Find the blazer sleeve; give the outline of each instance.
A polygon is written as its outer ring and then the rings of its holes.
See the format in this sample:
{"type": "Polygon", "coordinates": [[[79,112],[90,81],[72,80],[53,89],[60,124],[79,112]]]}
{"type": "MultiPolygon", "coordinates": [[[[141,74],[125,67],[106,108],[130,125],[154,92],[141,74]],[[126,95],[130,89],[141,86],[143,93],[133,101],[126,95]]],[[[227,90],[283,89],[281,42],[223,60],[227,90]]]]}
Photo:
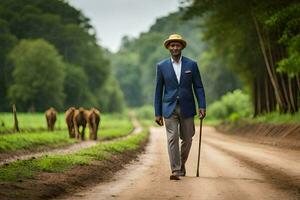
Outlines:
{"type": "Polygon", "coordinates": [[[164,81],[160,67],[159,63],[156,68],[156,77],[155,94],[154,102],[155,112],[155,116],[162,116],[162,99],[163,93],[164,81]]]}
{"type": "Polygon", "coordinates": [[[198,104],[198,108],[205,109],[206,109],[206,106],[205,93],[201,78],[200,72],[198,66],[196,62],[194,62],[193,69],[193,74],[192,72],[193,78],[193,86],[194,92],[196,96],[198,104]]]}

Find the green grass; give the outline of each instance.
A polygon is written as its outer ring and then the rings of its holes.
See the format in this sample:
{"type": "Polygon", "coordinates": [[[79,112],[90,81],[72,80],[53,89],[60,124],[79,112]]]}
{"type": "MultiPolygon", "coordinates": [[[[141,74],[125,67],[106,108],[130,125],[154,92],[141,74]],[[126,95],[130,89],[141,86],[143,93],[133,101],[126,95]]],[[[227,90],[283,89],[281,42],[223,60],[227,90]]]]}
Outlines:
{"type": "Polygon", "coordinates": [[[156,122],[155,124],[154,119],[142,119],[140,120],[139,120],[142,126],[144,127],[148,127],[156,125],[156,122]]]}
{"type": "Polygon", "coordinates": [[[102,130],[109,129],[111,129],[111,127],[119,127],[125,125],[130,124],[130,120],[127,115],[128,114],[101,114],[101,119],[100,126],[102,130]]]}
{"type": "Polygon", "coordinates": [[[111,139],[128,135],[133,129],[134,128],[132,124],[129,122],[125,123],[127,124],[118,125],[114,128],[107,128],[103,130],[101,128],[98,132],[98,136],[101,140],[105,139],[103,140],[111,139]],[[129,123],[131,124],[128,124],[129,123]]]}
{"type": "MultiPolygon", "coordinates": [[[[58,130],[53,132],[33,130],[34,131],[23,131],[19,133],[7,134],[0,134],[0,153],[19,150],[24,149],[35,149],[39,147],[58,147],[77,142],[73,139],[69,139],[67,128],[62,130],[58,130]]],[[[112,139],[118,137],[127,135],[132,129],[133,131],[133,126],[129,119],[127,115],[105,114],[107,115],[102,115],[100,127],[98,131],[98,136],[100,140],[112,139]]],[[[24,114],[23,118],[29,121],[31,120],[26,119],[26,115],[27,115],[29,119],[35,119],[42,116],[41,114],[28,114],[24,114]]],[[[85,132],[85,138],[88,139],[89,135],[89,129],[87,128],[85,132]]],[[[36,122],[41,124],[41,121],[36,122]]]]}
{"type": "Polygon", "coordinates": [[[26,133],[6,134],[0,135],[0,152],[14,151],[22,149],[35,149],[39,147],[45,146],[52,147],[58,147],[63,145],[75,143],[77,141],[74,139],[69,139],[69,137],[66,131],[56,131],[52,132],[42,132],[26,133]]]}
{"type": "Polygon", "coordinates": [[[133,125],[128,117],[120,114],[112,114],[108,115],[104,115],[101,117],[101,121],[100,128],[98,131],[98,135],[100,139],[112,139],[118,137],[124,136],[126,135],[134,129],[133,125]]]}
{"type": "MultiPolygon", "coordinates": [[[[29,130],[31,131],[36,130],[47,129],[47,125],[44,113],[18,113],[18,118],[19,128],[24,131],[29,130]]],[[[125,124],[130,123],[130,121],[127,116],[127,114],[103,114],[102,112],[101,117],[100,128],[103,129],[110,129],[113,127],[120,127],[125,124]]],[[[2,132],[9,131],[13,130],[13,117],[12,113],[0,113],[0,131],[2,132]]],[[[59,113],[57,117],[57,122],[56,120],[55,128],[60,129],[67,129],[67,127],[65,121],[65,114],[63,113],[59,113]]]]}
{"type": "MultiPolygon", "coordinates": [[[[17,113],[18,123],[20,130],[47,129],[47,125],[46,120],[44,113],[17,113]]],[[[0,132],[11,131],[13,128],[14,123],[13,118],[13,114],[11,113],[0,113],[0,132]]],[[[66,129],[67,127],[65,123],[64,113],[60,113],[57,117],[57,122],[56,120],[55,128],[62,129],[66,129]]]]}
{"type": "MultiPolygon", "coordinates": [[[[203,126],[214,126],[218,125],[223,121],[216,119],[208,118],[204,118],[203,121],[203,126]]],[[[195,125],[200,125],[200,120],[197,115],[194,120],[195,121],[195,125]]]]}
{"type": "Polygon", "coordinates": [[[73,154],[44,156],[40,158],[15,162],[5,166],[0,166],[0,181],[6,181],[13,182],[25,179],[32,178],[36,175],[41,172],[63,172],[70,169],[75,166],[82,165],[88,165],[91,161],[95,160],[99,160],[110,159],[111,156],[115,154],[120,154],[130,150],[137,150],[140,146],[143,141],[147,138],[148,134],[147,130],[146,130],[139,134],[130,136],[122,140],[111,142],[105,143],[101,143],[89,148],[81,150],[73,154]]]}
{"type": "MultiPolygon", "coordinates": [[[[216,126],[221,124],[222,123],[230,123],[235,124],[240,122],[247,123],[255,124],[256,123],[261,123],[278,124],[276,125],[285,124],[300,124],[300,112],[293,114],[295,115],[289,114],[280,114],[277,112],[272,112],[274,113],[270,113],[258,116],[254,118],[249,117],[247,118],[241,118],[234,120],[226,119],[220,120],[222,119],[216,119],[212,117],[208,117],[204,119],[203,124],[203,125],[207,125],[216,126]]],[[[201,124],[198,122],[200,121],[196,119],[196,124],[201,124]]]]}
{"type": "Polygon", "coordinates": [[[293,124],[297,123],[300,124],[300,112],[295,113],[294,115],[290,114],[279,114],[278,112],[275,112],[267,114],[259,116],[258,116],[255,118],[250,118],[246,120],[251,123],[263,123],[280,124],[293,124]]]}

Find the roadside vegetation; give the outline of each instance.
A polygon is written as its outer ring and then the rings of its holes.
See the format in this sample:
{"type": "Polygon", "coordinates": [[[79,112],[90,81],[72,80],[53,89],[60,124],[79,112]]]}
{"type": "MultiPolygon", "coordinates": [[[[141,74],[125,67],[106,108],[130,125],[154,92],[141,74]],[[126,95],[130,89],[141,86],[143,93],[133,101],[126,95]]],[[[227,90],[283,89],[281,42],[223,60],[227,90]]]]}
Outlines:
{"type": "Polygon", "coordinates": [[[127,137],[121,140],[104,143],[100,143],[95,146],[85,149],[79,151],[75,153],[63,155],[55,155],[47,156],[47,155],[37,159],[26,160],[22,161],[17,161],[8,165],[0,166],[0,182],[13,182],[35,177],[38,173],[45,172],[64,172],[76,166],[83,165],[89,165],[92,161],[96,160],[100,161],[105,160],[110,160],[115,155],[119,155],[128,151],[135,151],[139,150],[142,144],[147,140],[148,134],[148,130],[144,128],[144,131],[138,134],[127,137]]]}
{"type": "MultiPolygon", "coordinates": [[[[44,115],[40,113],[30,114],[20,113],[22,114],[18,115],[20,123],[19,123],[22,132],[18,133],[8,134],[0,134],[0,153],[13,151],[20,150],[36,150],[37,148],[52,147],[59,147],[74,143],[78,141],[74,139],[70,139],[64,120],[63,114],[60,114],[57,121],[58,129],[53,132],[46,131],[46,123],[44,115]]],[[[98,132],[99,141],[111,139],[127,135],[134,129],[133,125],[127,115],[103,114],[101,118],[100,126],[98,132]]],[[[12,114],[5,113],[3,116],[1,113],[1,120],[5,121],[10,131],[12,128],[12,114]]],[[[88,125],[85,131],[85,138],[88,139],[89,133],[88,125]]]]}
{"type": "MultiPolygon", "coordinates": [[[[46,119],[44,113],[19,113],[17,114],[19,126],[21,131],[47,130],[47,126],[46,119]]],[[[0,132],[4,133],[7,132],[11,132],[13,129],[13,122],[14,124],[13,118],[13,114],[11,113],[0,113],[0,132]]],[[[66,123],[65,122],[65,118],[64,113],[59,113],[57,117],[57,120],[55,126],[56,129],[66,129],[67,127],[66,123]]]]}
{"type": "Polygon", "coordinates": [[[280,124],[300,124],[300,111],[296,112],[298,113],[292,114],[283,114],[285,115],[280,114],[277,112],[270,113],[263,115],[258,116],[255,118],[250,119],[247,121],[254,122],[261,122],[265,123],[280,124]]]}
{"type": "Polygon", "coordinates": [[[16,134],[6,134],[0,135],[0,153],[14,151],[24,149],[30,149],[35,150],[38,148],[47,146],[48,147],[58,147],[69,144],[75,143],[77,141],[74,139],[70,139],[68,135],[67,131],[63,131],[59,130],[61,131],[47,132],[44,131],[40,132],[31,132],[16,134]]]}
{"type": "Polygon", "coordinates": [[[229,92],[223,96],[217,101],[208,106],[207,111],[207,116],[206,120],[208,124],[213,125],[217,125],[221,123],[233,123],[241,121],[245,123],[265,123],[278,124],[276,125],[283,124],[291,124],[300,123],[300,112],[292,114],[289,113],[283,114],[276,112],[267,113],[261,114],[255,117],[253,115],[252,105],[251,101],[250,96],[240,90],[236,90],[232,92],[229,92]]]}

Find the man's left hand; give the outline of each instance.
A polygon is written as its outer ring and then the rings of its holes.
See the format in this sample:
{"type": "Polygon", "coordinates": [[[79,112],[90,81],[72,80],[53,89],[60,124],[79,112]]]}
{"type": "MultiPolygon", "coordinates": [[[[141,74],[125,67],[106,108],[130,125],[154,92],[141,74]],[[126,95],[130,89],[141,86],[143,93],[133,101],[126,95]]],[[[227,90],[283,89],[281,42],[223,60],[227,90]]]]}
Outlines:
{"type": "Polygon", "coordinates": [[[204,109],[199,109],[199,117],[200,119],[204,119],[206,115],[206,110],[204,109]]]}

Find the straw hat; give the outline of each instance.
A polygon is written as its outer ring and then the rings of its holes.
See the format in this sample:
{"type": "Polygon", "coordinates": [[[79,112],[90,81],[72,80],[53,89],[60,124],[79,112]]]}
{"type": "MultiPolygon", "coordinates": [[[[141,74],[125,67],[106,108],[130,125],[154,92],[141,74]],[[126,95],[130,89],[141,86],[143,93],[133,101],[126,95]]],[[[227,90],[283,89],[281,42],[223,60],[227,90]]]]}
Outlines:
{"type": "Polygon", "coordinates": [[[183,48],[185,48],[187,44],[185,40],[183,39],[181,35],[177,34],[174,34],[170,35],[168,39],[164,41],[164,44],[165,48],[168,48],[169,43],[172,42],[177,41],[175,42],[180,42],[183,46],[183,48]]]}

